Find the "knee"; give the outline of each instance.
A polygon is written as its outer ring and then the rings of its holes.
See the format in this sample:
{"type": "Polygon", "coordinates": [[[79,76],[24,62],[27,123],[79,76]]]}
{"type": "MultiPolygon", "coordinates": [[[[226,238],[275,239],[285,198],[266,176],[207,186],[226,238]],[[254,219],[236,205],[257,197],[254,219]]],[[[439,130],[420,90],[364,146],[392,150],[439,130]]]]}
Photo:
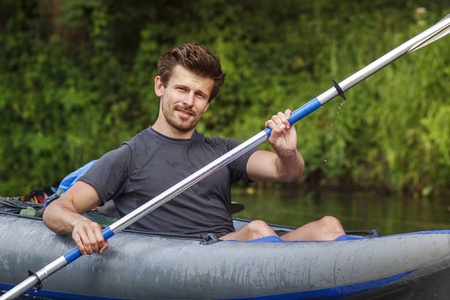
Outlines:
{"type": "Polygon", "coordinates": [[[255,221],[251,221],[248,225],[248,228],[251,230],[258,231],[260,230],[268,227],[267,223],[261,220],[253,220],[255,221]]]}
{"type": "Polygon", "coordinates": [[[341,226],[341,225],[340,221],[336,218],[332,216],[324,216],[320,221],[328,226],[341,226]]]}
{"type": "Polygon", "coordinates": [[[336,218],[332,216],[325,216],[319,221],[323,230],[331,234],[341,235],[345,233],[341,224],[339,220],[336,218]]]}
{"type": "Polygon", "coordinates": [[[261,220],[254,220],[247,225],[248,229],[252,232],[253,235],[257,237],[261,237],[275,234],[273,230],[267,225],[267,223],[261,220]]]}

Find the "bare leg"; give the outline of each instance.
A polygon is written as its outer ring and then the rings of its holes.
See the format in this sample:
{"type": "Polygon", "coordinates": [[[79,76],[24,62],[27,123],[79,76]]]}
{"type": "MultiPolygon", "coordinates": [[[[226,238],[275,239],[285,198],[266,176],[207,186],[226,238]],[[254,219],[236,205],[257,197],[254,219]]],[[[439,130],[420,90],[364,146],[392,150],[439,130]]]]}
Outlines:
{"type": "Polygon", "coordinates": [[[272,235],[273,236],[278,236],[264,221],[256,220],[251,222],[241,229],[239,231],[233,232],[221,237],[220,240],[232,240],[245,241],[264,237],[272,235]]]}
{"type": "MultiPolygon", "coordinates": [[[[320,220],[309,223],[282,236],[281,239],[288,241],[315,240],[333,240],[340,236],[346,234],[340,223],[335,217],[326,216],[320,220]]],[[[220,238],[220,240],[233,240],[244,241],[270,236],[278,236],[264,221],[257,220],[250,223],[238,231],[230,233],[220,238]]]]}
{"type": "Polygon", "coordinates": [[[317,221],[312,222],[305,225],[282,236],[281,238],[286,241],[305,240],[333,240],[340,236],[346,234],[342,226],[339,221],[335,218],[330,216],[326,216],[321,219],[317,221]]]}

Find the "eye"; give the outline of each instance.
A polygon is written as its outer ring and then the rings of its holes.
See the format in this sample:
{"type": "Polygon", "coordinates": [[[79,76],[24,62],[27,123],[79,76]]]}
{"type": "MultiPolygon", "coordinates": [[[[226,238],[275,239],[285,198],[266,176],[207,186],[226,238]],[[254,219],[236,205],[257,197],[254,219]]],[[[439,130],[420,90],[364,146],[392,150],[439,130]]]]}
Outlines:
{"type": "Polygon", "coordinates": [[[200,99],[204,99],[207,97],[202,93],[196,93],[197,97],[202,98],[200,99]]]}

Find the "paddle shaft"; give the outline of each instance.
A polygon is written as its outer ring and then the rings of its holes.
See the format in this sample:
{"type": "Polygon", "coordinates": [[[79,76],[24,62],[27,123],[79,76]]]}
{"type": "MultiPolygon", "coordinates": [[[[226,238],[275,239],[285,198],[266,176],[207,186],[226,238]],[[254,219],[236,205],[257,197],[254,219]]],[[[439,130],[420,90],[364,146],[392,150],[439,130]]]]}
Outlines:
{"type": "MultiPolygon", "coordinates": [[[[342,91],[346,91],[402,56],[412,52],[430,43],[447,34],[450,28],[450,15],[449,15],[433,26],[414,37],[347,78],[341,82],[336,86],[331,88],[292,112],[289,123],[293,124],[333,99],[340,94],[339,87],[342,91]]],[[[268,139],[271,133],[271,129],[267,128],[228,152],[180,182],[112,224],[103,230],[104,239],[107,240],[117,232],[124,229],[155,209],[169,201],[190,187],[223,167],[250,150],[268,139]]],[[[0,300],[14,299],[39,284],[51,275],[75,260],[82,255],[78,248],[74,248],[28,278],[0,297],[0,300]]]]}

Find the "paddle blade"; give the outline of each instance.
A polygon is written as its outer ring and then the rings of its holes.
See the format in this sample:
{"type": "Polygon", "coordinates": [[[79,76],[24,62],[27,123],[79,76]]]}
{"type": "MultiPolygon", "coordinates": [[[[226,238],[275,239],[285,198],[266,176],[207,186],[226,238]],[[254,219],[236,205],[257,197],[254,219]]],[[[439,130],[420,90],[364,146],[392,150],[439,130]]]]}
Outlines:
{"type": "Polygon", "coordinates": [[[423,41],[421,41],[415,45],[414,45],[409,49],[408,53],[414,52],[415,51],[430,44],[439,39],[449,34],[450,32],[450,14],[449,14],[436,24],[437,25],[442,23],[446,23],[446,24],[442,29],[442,30],[431,36],[427,39],[423,41]]]}

